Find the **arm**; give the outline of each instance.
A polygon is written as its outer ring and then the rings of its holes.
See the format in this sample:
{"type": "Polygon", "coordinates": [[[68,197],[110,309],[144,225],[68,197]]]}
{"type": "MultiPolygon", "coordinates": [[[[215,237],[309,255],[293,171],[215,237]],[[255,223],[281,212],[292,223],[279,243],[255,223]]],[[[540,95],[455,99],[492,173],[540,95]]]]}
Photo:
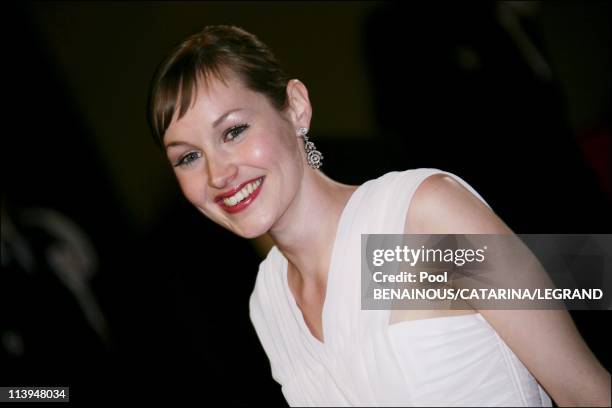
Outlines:
{"type": "MultiPolygon", "coordinates": [[[[610,390],[611,383],[610,374],[599,362],[585,343],[574,324],[568,312],[564,310],[478,310],[498,333],[559,406],[610,406],[611,402],[610,390]]],[[[514,234],[493,211],[455,180],[449,176],[438,174],[427,178],[419,187],[413,197],[406,219],[405,230],[417,234],[514,234]]]]}

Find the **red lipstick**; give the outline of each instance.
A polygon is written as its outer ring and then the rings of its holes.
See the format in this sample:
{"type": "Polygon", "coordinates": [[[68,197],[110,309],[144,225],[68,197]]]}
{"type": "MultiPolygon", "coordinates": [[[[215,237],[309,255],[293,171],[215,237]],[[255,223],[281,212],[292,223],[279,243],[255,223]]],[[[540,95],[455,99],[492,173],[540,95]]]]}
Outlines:
{"type": "Polygon", "coordinates": [[[215,202],[225,211],[229,213],[236,213],[241,211],[248,207],[257,197],[262,187],[264,182],[265,176],[249,180],[229,190],[219,194],[215,198],[215,202]],[[247,185],[258,180],[261,181],[259,185],[248,197],[244,199],[240,202],[232,206],[228,206],[223,200],[232,196],[242,189],[247,185]]]}

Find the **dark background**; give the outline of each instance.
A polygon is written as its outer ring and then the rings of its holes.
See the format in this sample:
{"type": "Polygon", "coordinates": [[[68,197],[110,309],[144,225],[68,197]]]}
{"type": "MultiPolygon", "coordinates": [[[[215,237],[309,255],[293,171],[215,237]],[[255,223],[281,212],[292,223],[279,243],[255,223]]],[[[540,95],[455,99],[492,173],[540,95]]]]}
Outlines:
{"type": "MultiPolygon", "coordinates": [[[[108,3],[24,2],[5,7],[4,114],[2,161],[3,244],[0,282],[2,358],[0,384],[10,386],[40,385],[71,386],[71,401],[154,400],[180,399],[236,405],[285,404],[279,386],[272,380],[268,362],[248,318],[248,301],[259,265],[270,243],[266,240],[248,241],[234,236],[199,215],[182,196],[161,151],[156,151],[144,119],[147,88],[157,64],[173,45],[205,25],[223,23],[243,26],[269,44],[290,73],[307,83],[314,109],[312,137],[325,156],[323,172],[344,183],[358,184],[393,170],[431,166],[453,172],[469,182],[516,233],[610,233],[610,7],[608,2],[413,4],[406,6],[382,2],[267,3],[108,3]],[[94,330],[73,293],[59,278],[48,255],[59,239],[29,217],[28,208],[49,208],[72,220],[90,240],[98,257],[94,276],[85,280],[107,323],[102,332],[94,330]],[[14,235],[6,235],[8,222],[17,229],[37,262],[28,270],[20,260],[14,235]]],[[[610,372],[609,336],[600,329],[609,322],[609,311],[572,311],[573,318],[593,352],[610,372]]]]}

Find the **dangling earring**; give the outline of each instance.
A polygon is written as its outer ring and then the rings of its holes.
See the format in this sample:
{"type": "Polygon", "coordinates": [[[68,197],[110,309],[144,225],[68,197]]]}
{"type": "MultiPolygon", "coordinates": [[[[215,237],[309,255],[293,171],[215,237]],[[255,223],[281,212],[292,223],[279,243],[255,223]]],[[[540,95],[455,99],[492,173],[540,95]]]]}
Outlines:
{"type": "Polygon", "coordinates": [[[308,132],[308,128],[302,127],[298,129],[298,136],[303,137],[304,141],[305,150],[307,155],[307,161],[309,166],[314,169],[318,169],[322,166],[322,162],[323,156],[321,152],[317,150],[313,142],[309,142],[307,134],[308,132]]]}

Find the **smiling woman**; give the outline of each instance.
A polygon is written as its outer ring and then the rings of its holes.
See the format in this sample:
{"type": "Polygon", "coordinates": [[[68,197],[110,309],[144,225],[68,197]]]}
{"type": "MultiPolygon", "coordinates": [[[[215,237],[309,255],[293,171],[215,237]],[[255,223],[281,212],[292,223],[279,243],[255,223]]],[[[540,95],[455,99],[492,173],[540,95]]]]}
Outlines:
{"type": "Polygon", "coordinates": [[[313,114],[306,86],[298,79],[288,79],[269,49],[253,35],[237,27],[211,26],[192,36],[176,48],[159,68],[151,90],[149,120],[156,140],[163,147],[185,197],[206,217],[243,238],[254,238],[268,233],[275,244],[260,266],[250,304],[250,317],[270,361],[273,378],[282,385],[282,392],[290,405],[376,405],[551,406],[549,394],[559,403],[609,404],[610,377],[588,350],[566,312],[540,313],[525,310],[518,313],[481,312],[465,304],[465,310],[432,310],[425,313],[393,313],[389,310],[362,311],[360,305],[361,234],[513,234],[469,183],[450,173],[430,168],[390,172],[356,187],[329,179],[319,168],[321,156],[306,136],[313,114]],[[519,334],[528,326],[530,340],[519,334]]]}
{"type": "Polygon", "coordinates": [[[288,205],[288,200],[295,194],[303,173],[301,150],[293,128],[296,124],[308,127],[310,116],[306,87],[297,80],[289,81],[270,51],[252,35],[240,29],[225,27],[208,27],[203,32],[188,39],[160,66],[150,97],[150,122],[156,139],[163,145],[184,194],[195,207],[212,220],[245,238],[253,238],[265,234],[288,205]],[[265,189],[267,194],[259,195],[265,189]]]}

